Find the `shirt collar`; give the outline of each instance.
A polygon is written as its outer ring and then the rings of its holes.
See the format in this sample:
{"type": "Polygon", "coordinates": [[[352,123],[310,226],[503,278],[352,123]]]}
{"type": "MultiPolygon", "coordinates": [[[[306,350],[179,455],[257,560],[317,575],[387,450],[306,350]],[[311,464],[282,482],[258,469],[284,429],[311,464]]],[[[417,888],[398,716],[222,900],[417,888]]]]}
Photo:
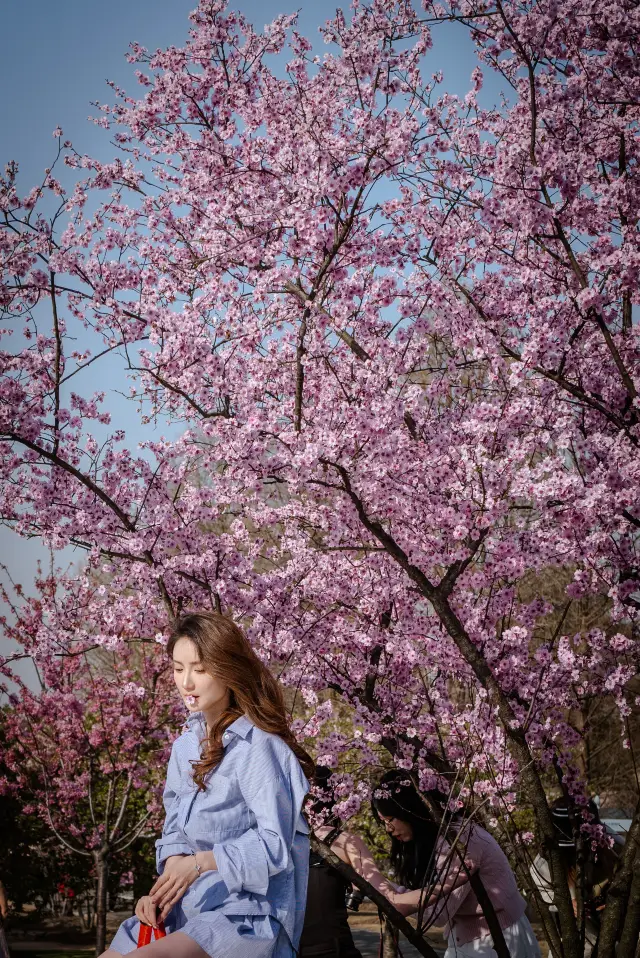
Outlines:
{"type": "MultiPolygon", "coordinates": [[[[233,722],[228,727],[226,731],[234,733],[244,739],[246,739],[254,724],[247,716],[242,715],[233,722]]],[[[200,730],[204,731],[206,725],[203,713],[201,712],[190,713],[185,722],[186,727],[192,730],[200,730]]]]}
{"type": "Polygon", "coordinates": [[[206,725],[202,711],[188,714],[183,727],[193,731],[200,731],[204,732],[206,725]]]}
{"type": "Polygon", "coordinates": [[[227,731],[232,732],[244,739],[246,739],[249,733],[254,726],[254,723],[245,715],[241,715],[228,727],[227,731]]]}

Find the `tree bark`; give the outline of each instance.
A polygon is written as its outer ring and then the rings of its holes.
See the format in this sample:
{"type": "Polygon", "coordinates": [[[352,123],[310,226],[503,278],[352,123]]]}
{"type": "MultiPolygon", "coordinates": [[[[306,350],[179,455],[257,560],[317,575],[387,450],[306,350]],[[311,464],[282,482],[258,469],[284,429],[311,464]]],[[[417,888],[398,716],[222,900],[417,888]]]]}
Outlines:
{"type": "Polygon", "coordinates": [[[108,863],[108,853],[104,848],[94,852],[94,859],[96,871],[96,903],[95,908],[96,930],[96,956],[101,955],[106,949],[106,929],[107,907],[108,875],[109,868],[108,863]]]}
{"type": "Polygon", "coordinates": [[[640,799],[639,799],[627,837],[624,850],[617,867],[607,893],[606,904],[603,914],[597,946],[598,958],[614,958],[617,939],[620,932],[626,909],[634,876],[634,865],[640,845],[640,799]]]}
{"type": "Polygon", "coordinates": [[[385,916],[381,916],[381,958],[397,958],[398,954],[398,934],[390,919],[385,916]]]}
{"type": "Polygon", "coordinates": [[[633,876],[627,906],[626,914],[615,958],[634,958],[640,941],[640,855],[637,851],[633,871],[633,876]]]}
{"type": "Polygon", "coordinates": [[[4,922],[2,918],[0,918],[0,958],[10,958],[10,954],[5,934],[4,927],[4,922]]]}

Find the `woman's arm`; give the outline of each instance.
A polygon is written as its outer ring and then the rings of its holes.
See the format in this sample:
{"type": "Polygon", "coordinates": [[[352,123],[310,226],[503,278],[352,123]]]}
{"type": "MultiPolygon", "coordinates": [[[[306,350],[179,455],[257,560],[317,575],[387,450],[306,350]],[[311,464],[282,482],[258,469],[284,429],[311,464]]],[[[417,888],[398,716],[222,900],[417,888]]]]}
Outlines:
{"type": "MultiPolygon", "coordinates": [[[[396,905],[395,896],[399,894],[392,883],[380,872],[367,845],[359,836],[349,833],[341,833],[333,843],[332,847],[336,854],[351,865],[354,869],[359,874],[396,905]]],[[[404,914],[411,913],[405,911],[404,914]]]]}
{"type": "MultiPolygon", "coordinates": [[[[379,870],[368,847],[359,836],[348,833],[342,833],[331,846],[336,854],[351,865],[356,871],[380,892],[404,915],[409,915],[417,911],[421,905],[429,907],[438,903],[458,889],[464,889],[464,898],[469,890],[469,876],[456,857],[449,861],[449,847],[445,845],[438,859],[437,872],[448,871],[444,880],[436,885],[427,899],[422,889],[399,892],[395,887],[379,870]]],[[[465,864],[470,873],[476,870],[475,862],[465,857],[465,864]]]]}
{"type": "Polygon", "coordinates": [[[451,923],[471,891],[470,875],[481,870],[482,860],[482,847],[475,844],[473,859],[468,852],[464,856],[464,863],[460,860],[464,850],[464,845],[454,849],[445,839],[440,841],[435,871],[440,881],[434,888],[421,914],[421,923],[425,928],[435,924],[451,923]]]}
{"type": "Polygon", "coordinates": [[[270,878],[288,868],[295,834],[299,827],[308,831],[300,816],[303,801],[309,787],[298,761],[285,744],[274,736],[265,736],[252,745],[251,762],[247,762],[239,774],[239,783],[246,804],[255,817],[255,825],[236,838],[213,845],[213,854],[217,868],[230,894],[243,890],[262,895],[267,894],[270,878]]]}
{"type": "MultiPolygon", "coordinates": [[[[154,919],[151,923],[155,926],[156,920],[164,920],[171,908],[182,896],[198,875],[195,858],[178,827],[178,796],[183,785],[181,771],[177,755],[177,746],[178,738],[174,744],[169,761],[163,799],[166,814],[161,838],[156,841],[156,866],[159,877],[153,885],[148,896],[143,896],[136,908],[136,914],[141,920],[148,921],[151,915],[154,919]]],[[[198,860],[199,869],[205,871],[205,865],[198,860]]]]}

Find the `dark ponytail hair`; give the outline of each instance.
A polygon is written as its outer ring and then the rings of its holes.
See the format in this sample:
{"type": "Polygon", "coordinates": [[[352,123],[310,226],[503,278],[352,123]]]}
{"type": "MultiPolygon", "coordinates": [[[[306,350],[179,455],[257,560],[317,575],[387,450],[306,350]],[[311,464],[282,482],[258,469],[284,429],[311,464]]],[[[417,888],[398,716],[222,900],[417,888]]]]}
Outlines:
{"type": "MultiPolygon", "coordinates": [[[[411,841],[403,842],[391,836],[391,862],[399,881],[409,889],[418,889],[428,885],[433,876],[436,862],[436,847],[440,833],[440,827],[431,814],[428,807],[414,786],[407,772],[393,770],[384,775],[372,795],[372,808],[374,816],[382,824],[380,816],[393,817],[409,824],[414,832],[411,841]]],[[[434,791],[428,793],[429,800],[445,813],[447,798],[442,793],[434,791]]]]}
{"type": "Polygon", "coordinates": [[[308,799],[308,811],[315,817],[320,817],[324,826],[328,826],[332,829],[340,828],[340,820],[334,809],[336,799],[330,779],[333,774],[333,770],[327,766],[316,765],[311,783],[321,794],[315,795],[311,794],[308,799]]]}

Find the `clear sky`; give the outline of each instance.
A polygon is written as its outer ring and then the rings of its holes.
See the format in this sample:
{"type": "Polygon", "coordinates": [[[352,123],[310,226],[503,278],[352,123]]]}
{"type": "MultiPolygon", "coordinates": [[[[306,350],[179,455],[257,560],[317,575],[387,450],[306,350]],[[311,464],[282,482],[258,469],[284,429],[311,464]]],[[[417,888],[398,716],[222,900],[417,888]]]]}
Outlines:
{"type": "MultiPolygon", "coordinates": [[[[0,9],[0,30],[4,39],[0,70],[0,163],[15,159],[19,163],[21,192],[26,193],[40,178],[54,156],[53,130],[59,124],[78,151],[106,159],[114,154],[107,132],[88,122],[87,117],[95,113],[90,101],[108,101],[112,95],[104,80],[114,80],[135,96],[140,89],[133,76],[133,67],[124,59],[129,42],[135,40],[151,49],[184,43],[188,27],[187,17],[196,0],[4,0],[0,9]]],[[[456,26],[445,26],[435,36],[427,67],[444,72],[444,89],[464,94],[470,86],[470,75],[476,63],[473,48],[465,32],[456,26]]],[[[336,0],[232,0],[231,4],[259,28],[279,14],[299,11],[299,29],[316,43],[318,26],[335,13],[336,0]]],[[[12,531],[0,526],[0,555],[9,568],[13,579],[29,590],[39,558],[48,561],[46,553],[36,540],[21,540],[12,531]]],[[[100,366],[92,388],[110,390],[114,403],[124,402],[113,393],[114,384],[108,365],[100,366]]],[[[500,90],[498,82],[489,78],[483,95],[496,103],[500,90]]],[[[131,409],[129,443],[144,438],[131,409]]],[[[0,651],[6,654],[7,642],[0,637],[0,651]]],[[[68,552],[67,560],[81,559],[68,552]]]]}
{"type": "MultiPolygon", "coordinates": [[[[113,152],[106,133],[86,121],[88,116],[95,113],[90,102],[111,100],[111,93],[104,81],[108,79],[122,84],[132,95],[141,90],[133,78],[133,67],[124,59],[129,42],[136,40],[151,49],[182,43],[186,37],[188,13],[197,5],[192,0],[4,0],[0,12],[0,28],[5,41],[0,66],[1,101],[0,150],[3,165],[7,159],[19,160],[23,183],[33,185],[53,154],[52,132],[58,123],[80,151],[93,155],[113,152]]],[[[447,25],[434,34],[434,48],[429,55],[434,71],[443,70],[446,89],[466,93],[475,60],[472,45],[463,29],[447,25]]],[[[239,10],[259,28],[279,14],[299,11],[299,28],[315,43],[318,26],[335,13],[337,0],[231,0],[231,6],[239,10]]]]}

